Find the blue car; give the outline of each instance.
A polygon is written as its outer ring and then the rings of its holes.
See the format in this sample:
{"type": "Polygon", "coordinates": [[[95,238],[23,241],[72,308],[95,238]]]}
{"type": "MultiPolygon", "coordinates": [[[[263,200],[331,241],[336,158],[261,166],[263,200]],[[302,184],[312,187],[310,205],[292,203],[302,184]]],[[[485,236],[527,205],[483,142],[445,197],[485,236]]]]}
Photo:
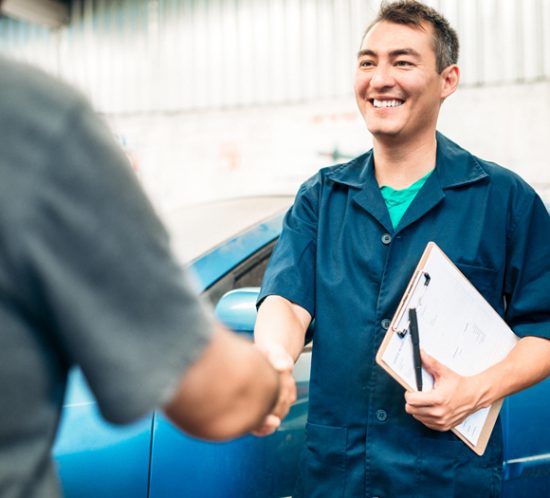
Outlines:
{"type": "MultiPolygon", "coordinates": [[[[226,443],[209,443],[191,438],[176,428],[158,411],[129,426],[113,426],[101,418],[95,401],[78,368],[71,373],[61,425],[54,449],[65,497],[129,497],[142,498],[177,497],[291,497],[298,467],[307,415],[311,348],[306,346],[295,368],[298,398],[279,430],[268,438],[245,437],[226,443]]],[[[183,209],[166,218],[172,234],[174,248],[195,275],[198,288],[215,307],[219,318],[235,331],[251,337],[256,314],[255,303],[264,270],[280,233],[283,213],[293,200],[285,195],[214,202],[183,209]]],[[[540,384],[506,400],[501,413],[505,445],[503,497],[549,498],[550,492],[550,378],[540,384]]]]}

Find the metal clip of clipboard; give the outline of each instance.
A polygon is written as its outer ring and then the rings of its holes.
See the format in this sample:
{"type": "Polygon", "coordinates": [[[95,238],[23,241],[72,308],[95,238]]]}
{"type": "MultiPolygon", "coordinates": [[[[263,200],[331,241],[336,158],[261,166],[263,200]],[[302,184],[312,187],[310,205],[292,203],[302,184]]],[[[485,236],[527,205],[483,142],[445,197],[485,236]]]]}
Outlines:
{"type": "MultiPolygon", "coordinates": [[[[422,271],[420,271],[417,277],[417,280],[411,290],[411,296],[415,291],[416,289],[423,277],[424,277],[423,287],[423,291],[418,298],[415,308],[418,308],[422,306],[422,299],[431,281],[431,277],[429,273],[422,271]]],[[[396,334],[402,339],[406,336],[409,331],[410,323],[407,321],[406,327],[400,330],[395,330],[396,334]]],[[[409,301],[404,309],[408,309],[411,307],[409,301]]]]}

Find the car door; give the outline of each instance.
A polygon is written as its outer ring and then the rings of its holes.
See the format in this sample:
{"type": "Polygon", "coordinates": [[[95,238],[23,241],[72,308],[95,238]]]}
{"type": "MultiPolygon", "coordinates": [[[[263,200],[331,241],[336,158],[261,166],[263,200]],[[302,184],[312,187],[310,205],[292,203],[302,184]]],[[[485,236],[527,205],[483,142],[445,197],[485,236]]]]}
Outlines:
{"type": "MultiPolygon", "coordinates": [[[[301,449],[304,443],[304,430],[307,412],[309,378],[310,350],[306,349],[295,369],[298,387],[298,399],[276,434],[263,438],[247,436],[225,443],[209,443],[192,438],[181,432],[160,413],[155,412],[151,459],[150,498],[174,496],[229,497],[278,497],[291,495],[297,473],[301,449]]],[[[278,233],[278,228],[265,239],[266,226],[260,225],[232,240],[231,244],[247,255],[227,271],[219,271],[220,276],[205,289],[204,296],[216,306],[221,320],[226,321],[228,326],[251,340],[256,311],[255,303],[262,277],[276,241],[274,233],[278,233]],[[255,250],[245,249],[249,240],[255,240],[255,250]],[[231,309],[231,303],[236,304],[235,312],[228,311],[227,304],[231,309]]],[[[195,264],[195,271],[201,271],[199,281],[204,282],[205,275],[231,252],[223,247],[217,250],[210,261],[202,259],[195,264]]],[[[280,216],[274,224],[280,227],[280,216]]]]}
{"type": "Polygon", "coordinates": [[[80,369],[74,368],[70,373],[60,426],[53,450],[53,454],[58,468],[63,494],[67,498],[94,498],[147,497],[152,414],[147,416],[132,424],[121,426],[116,426],[107,422],[102,418],[95,400],[80,369]]]}

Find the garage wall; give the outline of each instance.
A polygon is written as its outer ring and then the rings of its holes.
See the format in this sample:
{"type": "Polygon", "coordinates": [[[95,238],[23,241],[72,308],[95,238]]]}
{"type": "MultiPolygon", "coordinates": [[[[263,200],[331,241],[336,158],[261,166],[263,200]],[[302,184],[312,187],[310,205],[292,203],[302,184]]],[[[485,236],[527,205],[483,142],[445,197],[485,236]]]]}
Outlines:
{"type": "MultiPolygon", "coordinates": [[[[166,111],[177,112],[303,102],[349,96],[356,53],[363,31],[378,9],[379,0],[73,0],[70,25],[57,30],[50,30],[7,19],[0,19],[0,51],[38,64],[76,85],[89,95],[99,111],[111,114],[166,111]]],[[[536,81],[550,78],[550,31],[544,27],[550,26],[550,0],[432,0],[427,2],[441,10],[458,30],[462,43],[461,63],[464,84],[468,86],[536,81]]]]}
{"type": "MultiPolygon", "coordinates": [[[[219,111],[205,111],[182,114],[152,114],[140,116],[120,116],[112,118],[112,125],[126,136],[140,161],[138,167],[140,177],[160,209],[170,211],[180,205],[210,199],[258,193],[294,193],[301,182],[322,167],[362,153],[373,144],[351,96],[302,104],[219,111]]],[[[463,87],[446,101],[442,109],[439,129],[451,138],[481,157],[498,162],[519,173],[536,187],[550,202],[550,163],[546,149],[550,136],[550,85],[547,81],[522,85],[501,85],[493,87],[463,87]]]]}

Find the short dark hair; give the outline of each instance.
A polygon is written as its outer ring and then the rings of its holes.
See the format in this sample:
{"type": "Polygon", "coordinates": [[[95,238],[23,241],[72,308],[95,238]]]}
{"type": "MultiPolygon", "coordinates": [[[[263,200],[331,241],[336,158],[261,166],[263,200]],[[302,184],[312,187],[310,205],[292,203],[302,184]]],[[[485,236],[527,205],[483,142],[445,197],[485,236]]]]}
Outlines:
{"type": "Polygon", "coordinates": [[[422,23],[426,22],[432,25],[434,30],[434,50],[436,57],[436,69],[439,74],[447,67],[452,64],[456,64],[458,60],[459,50],[459,44],[458,37],[455,30],[451,26],[447,19],[434,9],[415,0],[406,0],[388,1],[386,0],[381,3],[380,9],[374,21],[369,25],[364,34],[363,39],[376,23],[384,21],[399,24],[411,25],[422,29],[422,23]]]}

